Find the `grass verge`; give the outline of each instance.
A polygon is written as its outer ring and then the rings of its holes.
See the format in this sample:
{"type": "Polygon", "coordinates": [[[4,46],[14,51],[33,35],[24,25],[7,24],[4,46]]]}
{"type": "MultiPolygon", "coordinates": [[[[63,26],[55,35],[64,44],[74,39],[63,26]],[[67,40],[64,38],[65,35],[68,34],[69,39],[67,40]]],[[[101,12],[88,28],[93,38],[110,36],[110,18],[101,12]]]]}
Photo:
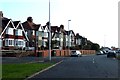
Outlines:
{"type": "Polygon", "coordinates": [[[33,74],[46,68],[54,64],[55,63],[32,63],[24,64],[26,63],[22,63],[20,64],[3,64],[2,67],[2,80],[11,79],[17,79],[15,78],[20,79],[24,79],[29,76],[33,74]]]}
{"type": "Polygon", "coordinates": [[[120,60],[120,55],[116,57],[118,58],[116,59],[120,60]]]}

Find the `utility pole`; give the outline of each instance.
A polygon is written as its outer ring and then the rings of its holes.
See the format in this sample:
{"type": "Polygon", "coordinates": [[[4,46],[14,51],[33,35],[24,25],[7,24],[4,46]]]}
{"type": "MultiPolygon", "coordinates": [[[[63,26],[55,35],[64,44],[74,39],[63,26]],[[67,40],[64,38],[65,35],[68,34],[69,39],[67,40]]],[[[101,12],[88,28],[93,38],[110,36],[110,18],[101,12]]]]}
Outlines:
{"type": "Polygon", "coordinates": [[[105,38],[106,40],[106,35],[104,35],[104,48],[105,46],[106,42],[105,38]]]}

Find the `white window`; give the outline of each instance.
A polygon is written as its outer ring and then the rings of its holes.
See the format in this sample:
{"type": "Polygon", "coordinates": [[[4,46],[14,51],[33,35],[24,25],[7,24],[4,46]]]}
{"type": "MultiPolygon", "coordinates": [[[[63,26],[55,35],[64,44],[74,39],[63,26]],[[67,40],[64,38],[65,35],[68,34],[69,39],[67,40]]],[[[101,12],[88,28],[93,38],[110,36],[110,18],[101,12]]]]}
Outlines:
{"type": "Polygon", "coordinates": [[[13,30],[14,32],[14,28],[7,28],[6,30],[6,34],[13,35],[14,34],[13,30]]]}
{"type": "Polygon", "coordinates": [[[59,38],[60,37],[59,34],[56,33],[55,38],[59,38]]]}
{"type": "Polygon", "coordinates": [[[42,44],[45,48],[46,46],[46,42],[44,41],[43,40],[42,44]]]}
{"type": "Polygon", "coordinates": [[[18,39],[17,38],[15,42],[16,46],[22,47],[25,46],[24,40],[18,39]]]}
{"type": "Polygon", "coordinates": [[[36,30],[36,36],[40,35],[39,34],[38,30],[37,32],[36,30]]]}
{"type": "Polygon", "coordinates": [[[5,42],[5,46],[14,46],[14,39],[6,39],[5,42]]]}
{"type": "Polygon", "coordinates": [[[18,40],[16,40],[15,43],[16,46],[18,46],[18,40]]]}
{"type": "Polygon", "coordinates": [[[18,41],[19,45],[23,46],[21,45],[23,45],[23,41],[19,41],[19,43],[18,41]]]}
{"type": "Polygon", "coordinates": [[[44,31],[42,31],[42,37],[44,37],[44,31]]]}
{"type": "Polygon", "coordinates": [[[54,39],[58,41],[59,41],[59,38],[54,39]]]}
{"type": "Polygon", "coordinates": [[[9,46],[14,46],[14,40],[9,40],[9,46]]]}
{"type": "Polygon", "coordinates": [[[9,45],[12,45],[12,40],[9,40],[9,45]]]}
{"type": "Polygon", "coordinates": [[[45,28],[44,32],[48,32],[47,28],[45,28]]]}
{"type": "Polygon", "coordinates": [[[8,40],[6,38],[5,42],[5,46],[8,46],[8,40]]]}
{"type": "Polygon", "coordinates": [[[63,38],[60,38],[60,41],[63,41],[63,38]]]}
{"type": "Polygon", "coordinates": [[[33,29],[32,31],[32,35],[35,35],[35,31],[33,29]]]}
{"type": "Polygon", "coordinates": [[[48,37],[48,32],[44,32],[44,37],[48,37]]]}
{"type": "Polygon", "coordinates": [[[15,32],[15,35],[20,36],[22,36],[22,30],[21,29],[17,29],[15,32]]]}

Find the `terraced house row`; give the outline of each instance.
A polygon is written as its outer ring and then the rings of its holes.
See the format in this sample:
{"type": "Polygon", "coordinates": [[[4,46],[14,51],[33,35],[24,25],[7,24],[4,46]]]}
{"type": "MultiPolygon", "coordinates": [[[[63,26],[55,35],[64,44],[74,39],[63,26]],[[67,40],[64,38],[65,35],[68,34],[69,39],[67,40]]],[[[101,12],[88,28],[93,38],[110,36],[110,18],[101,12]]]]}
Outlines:
{"type": "MultiPolygon", "coordinates": [[[[1,11],[0,16],[1,21],[0,28],[0,49],[11,50],[19,49],[36,50],[47,50],[48,48],[49,42],[48,44],[49,28],[49,22],[48,22],[44,25],[43,26],[40,24],[35,24],[33,21],[32,17],[28,17],[26,21],[22,23],[20,22],[22,21],[12,21],[12,19],[9,19],[5,17],[3,17],[3,13],[1,11]]],[[[51,46],[52,49],[60,49],[58,50],[68,49],[69,47],[71,48],[76,46],[80,46],[87,45],[87,38],[83,37],[80,35],[78,34],[80,33],[75,34],[73,30],[70,30],[68,31],[64,29],[64,25],[59,25],[61,26],[51,26],[51,40],[52,38],[51,43],[52,43],[51,46]]]]}

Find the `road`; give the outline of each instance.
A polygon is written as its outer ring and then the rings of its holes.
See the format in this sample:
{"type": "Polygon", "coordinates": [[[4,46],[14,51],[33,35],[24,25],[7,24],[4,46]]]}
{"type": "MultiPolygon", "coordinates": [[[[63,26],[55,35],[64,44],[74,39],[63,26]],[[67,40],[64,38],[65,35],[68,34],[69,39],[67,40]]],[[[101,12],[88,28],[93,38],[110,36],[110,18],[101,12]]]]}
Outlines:
{"type": "Polygon", "coordinates": [[[103,80],[108,80],[106,79],[111,80],[111,79],[113,80],[117,80],[112,78],[118,78],[118,60],[117,60],[113,58],[107,58],[106,55],[88,55],[90,56],[74,57],[65,57],[67,58],[63,60],[63,62],[52,68],[39,74],[35,76],[31,79],[30,80],[36,79],[40,79],[40,78],[44,80],[45,78],[49,79],[50,78],[77,78],[81,80],[80,78],[86,78],[85,80],[89,78],[94,78],[94,80],[102,78],[102,80],[105,79],[103,80]]]}

